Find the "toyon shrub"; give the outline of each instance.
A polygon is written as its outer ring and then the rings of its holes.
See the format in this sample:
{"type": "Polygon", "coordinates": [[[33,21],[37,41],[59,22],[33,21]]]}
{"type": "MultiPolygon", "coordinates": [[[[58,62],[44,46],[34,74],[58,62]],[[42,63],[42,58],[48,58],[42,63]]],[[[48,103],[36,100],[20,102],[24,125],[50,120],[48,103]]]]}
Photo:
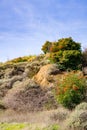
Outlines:
{"type": "Polygon", "coordinates": [[[85,84],[85,80],[83,76],[81,75],[75,74],[77,73],[69,72],[64,78],[62,81],[60,81],[59,85],[56,89],[55,94],[56,92],[56,97],[57,101],[63,105],[63,106],[68,108],[71,109],[73,108],[83,100],[85,96],[85,88],[86,90],[85,84]]]}

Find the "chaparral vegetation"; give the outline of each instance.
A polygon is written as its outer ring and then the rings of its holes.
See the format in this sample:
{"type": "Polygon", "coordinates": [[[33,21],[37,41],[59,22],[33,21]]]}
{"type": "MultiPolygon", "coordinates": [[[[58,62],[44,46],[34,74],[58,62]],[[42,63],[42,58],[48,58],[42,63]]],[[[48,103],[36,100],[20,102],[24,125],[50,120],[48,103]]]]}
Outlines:
{"type": "Polygon", "coordinates": [[[87,49],[82,51],[81,43],[75,41],[70,37],[68,38],[62,38],[57,41],[46,41],[42,46],[43,54],[37,55],[39,56],[34,55],[26,56],[13,59],[4,63],[0,63],[0,130],[71,130],[87,130],[87,49]]]}

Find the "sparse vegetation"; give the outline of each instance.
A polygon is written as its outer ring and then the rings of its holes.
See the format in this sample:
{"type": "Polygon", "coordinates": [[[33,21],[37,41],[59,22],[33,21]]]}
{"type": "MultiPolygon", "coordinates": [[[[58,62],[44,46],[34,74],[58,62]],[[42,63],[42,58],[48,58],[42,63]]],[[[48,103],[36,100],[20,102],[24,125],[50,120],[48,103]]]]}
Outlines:
{"type": "Polygon", "coordinates": [[[6,62],[6,64],[11,63],[15,63],[24,62],[28,62],[33,61],[36,57],[36,55],[31,55],[29,56],[19,57],[12,60],[6,62]]]}
{"type": "Polygon", "coordinates": [[[69,110],[62,107],[59,108],[55,111],[54,111],[50,117],[53,122],[56,121],[54,122],[59,122],[63,121],[69,117],[70,111],[69,110]]]}

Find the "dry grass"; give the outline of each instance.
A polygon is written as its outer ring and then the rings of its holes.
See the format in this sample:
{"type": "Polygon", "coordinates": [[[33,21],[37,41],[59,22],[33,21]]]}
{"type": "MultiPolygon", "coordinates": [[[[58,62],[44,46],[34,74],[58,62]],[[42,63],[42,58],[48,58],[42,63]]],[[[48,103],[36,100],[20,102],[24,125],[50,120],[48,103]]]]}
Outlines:
{"type": "Polygon", "coordinates": [[[10,110],[7,110],[3,112],[4,111],[0,112],[0,122],[11,122],[9,123],[14,122],[18,122],[19,123],[23,122],[36,123],[36,124],[40,123],[43,124],[41,123],[45,124],[49,124],[50,119],[50,115],[52,114],[54,110],[49,111],[45,111],[41,112],[42,111],[34,112],[18,112],[8,109],[10,110]]]}
{"type": "MultiPolygon", "coordinates": [[[[71,123],[73,126],[72,122],[75,121],[77,123],[78,120],[80,115],[83,115],[85,111],[84,110],[78,111],[76,110],[70,111],[62,107],[59,107],[58,109],[47,111],[30,112],[18,112],[8,109],[10,110],[1,111],[0,114],[0,122],[6,123],[4,122],[6,122],[11,124],[15,122],[18,123],[26,123],[30,124],[29,128],[26,127],[24,130],[36,130],[36,128],[38,128],[37,130],[45,130],[46,127],[46,130],[51,130],[51,128],[52,127],[48,127],[53,125],[55,124],[56,126],[56,124],[60,126],[60,128],[57,130],[69,130],[72,128],[68,127],[68,125],[69,127],[71,123]],[[67,124],[69,123],[69,125],[67,124]]],[[[77,128],[76,130],[81,130],[77,128]]],[[[58,129],[52,129],[52,130],[56,130],[58,129]]],[[[87,130],[85,129],[80,129],[83,130],[87,130]]],[[[86,119],[85,122],[87,122],[86,119]]],[[[74,130],[74,128],[71,129],[74,130]]]]}
{"type": "MultiPolygon", "coordinates": [[[[41,129],[45,130],[46,127],[46,130],[51,130],[51,126],[50,128],[50,126],[54,125],[55,128],[56,126],[56,124],[60,126],[62,126],[63,122],[68,116],[69,112],[70,113],[69,111],[65,109],[60,107],[61,108],[59,108],[55,110],[46,111],[30,112],[31,113],[27,112],[18,112],[8,109],[10,110],[5,111],[0,113],[0,122],[1,122],[5,123],[3,122],[12,123],[14,122],[19,123],[29,123],[31,127],[28,127],[32,129],[30,130],[36,130],[35,128],[40,128],[38,129],[37,130],[43,130],[41,129]],[[55,114],[57,114],[58,118],[56,120],[55,118],[55,114]]],[[[29,130],[28,128],[23,129],[25,130],[29,130]]],[[[56,129],[52,129],[53,130],[58,130],[56,129]]]]}

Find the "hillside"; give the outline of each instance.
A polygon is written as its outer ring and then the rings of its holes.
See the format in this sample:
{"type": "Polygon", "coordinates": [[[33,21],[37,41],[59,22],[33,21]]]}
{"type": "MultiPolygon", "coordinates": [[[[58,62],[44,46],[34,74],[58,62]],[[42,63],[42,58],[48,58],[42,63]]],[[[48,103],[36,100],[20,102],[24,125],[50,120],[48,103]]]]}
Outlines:
{"type": "MultiPolygon", "coordinates": [[[[52,64],[48,59],[48,54],[44,55],[42,55],[36,56],[30,60],[28,60],[20,62],[16,62],[17,59],[4,63],[0,65],[0,102],[1,116],[0,121],[3,122],[27,122],[37,124],[42,128],[37,128],[40,130],[43,128],[40,125],[41,123],[44,129],[47,126],[46,130],[58,130],[58,126],[54,124],[60,125],[64,120],[64,125],[69,116],[69,113],[73,114],[75,111],[73,113],[69,110],[64,108],[58,103],[54,94],[54,90],[59,83],[60,79],[62,80],[69,72],[63,71],[62,71],[58,68],[57,64],[52,64]],[[51,124],[55,125],[49,127],[50,123],[51,124]],[[21,113],[22,113],[21,118],[19,118],[21,113]],[[19,115],[16,118],[15,114],[19,115]],[[40,119],[38,119],[38,114],[39,116],[40,119]],[[26,120],[25,117],[24,117],[26,114],[26,120]],[[8,114],[11,113],[11,115],[8,114]],[[37,118],[37,120],[34,119],[37,118]],[[31,118],[28,117],[30,116],[31,118]]],[[[86,108],[79,113],[79,116],[83,115],[82,116],[81,118],[83,119],[84,113],[87,114],[87,103],[86,104],[86,108]]],[[[82,122],[86,128],[86,129],[83,130],[87,130],[87,119],[86,117],[84,117],[86,125],[82,122]]],[[[76,73],[80,76],[84,75],[83,74],[82,71],[77,71],[76,73]]],[[[31,129],[35,129],[36,130],[36,127],[31,126],[31,129]]],[[[87,101],[86,96],[83,101],[87,102],[87,101]]],[[[80,118],[78,117],[77,121],[80,118]]]]}
{"type": "Polygon", "coordinates": [[[8,62],[0,66],[0,91],[1,89],[0,94],[1,102],[3,101],[5,105],[6,108],[10,108],[9,107],[16,110],[20,110],[20,109],[29,111],[38,110],[48,109],[51,107],[54,108],[52,107],[56,108],[57,106],[57,104],[55,100],[51,91],[51,90],[54,86],[54,84],[56,81],[56,76],[59,72],[60,73],[56,65],[49,64],[49,60],[46,59],[46,57],[40,56],[39,56],[30,62],[22,62],[14,63],[12,64],[10,60],[10,65],[8,62]],[[49,108],[45,108],[48,107],[50,107],[49,108]],[[54,76],[54,80],[53,78],[54,76]]]}

